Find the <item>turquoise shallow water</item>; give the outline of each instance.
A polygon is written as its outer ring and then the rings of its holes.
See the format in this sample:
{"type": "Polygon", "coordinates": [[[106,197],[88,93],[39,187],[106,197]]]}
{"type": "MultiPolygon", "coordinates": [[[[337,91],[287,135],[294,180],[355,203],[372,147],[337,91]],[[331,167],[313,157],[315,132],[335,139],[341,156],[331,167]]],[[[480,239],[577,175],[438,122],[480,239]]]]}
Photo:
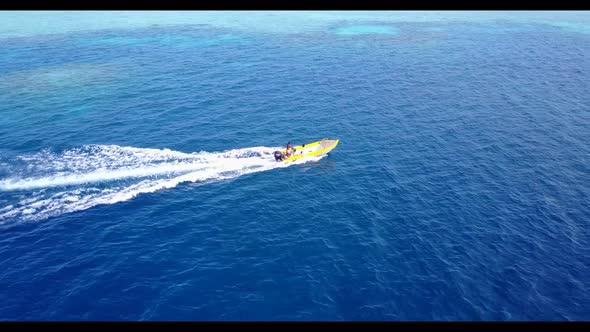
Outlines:
{"type": "Polygon", "coordinates": [[[373,12],[81,12],[1,12],[0,23],[0,320],[587,320],[590,294],[589,208],[590,142],[590,17],[587,12],[373,12]],[[271,152],[290,141],[296,145],[325,138],[338,138],[342,141],[330,155],[286,166],[274,162],[271,152]]]}
{"type": "Polygon", "coordinates": [[[371,25],[354,25],[349,27],[341,27],[335,30],[336,34],[343,35],[358,35],[379,34],[383,34],[390,35],[398,33],[397,29],[389,26],[371,25]]]}

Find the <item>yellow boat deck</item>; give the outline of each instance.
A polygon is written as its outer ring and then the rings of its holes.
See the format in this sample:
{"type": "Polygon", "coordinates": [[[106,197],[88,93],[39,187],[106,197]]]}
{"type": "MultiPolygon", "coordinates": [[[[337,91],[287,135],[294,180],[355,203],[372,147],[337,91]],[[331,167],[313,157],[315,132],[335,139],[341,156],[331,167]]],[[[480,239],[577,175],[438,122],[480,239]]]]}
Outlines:
{"type": "MultiPolygon", "coordinates": [[[[303,158],[312,156],[316,156],[321,155],[327,153],[336,147],[339,142],[339,140],[324,139],[324,140],[319,141],[307,144],[296,146],[293,147],[294,151],[288,158],[281,160],[285,162],[292,161],[303,158]]],[[[286,154],[286,149],[282,149],[280,153],[286,154]]]]}

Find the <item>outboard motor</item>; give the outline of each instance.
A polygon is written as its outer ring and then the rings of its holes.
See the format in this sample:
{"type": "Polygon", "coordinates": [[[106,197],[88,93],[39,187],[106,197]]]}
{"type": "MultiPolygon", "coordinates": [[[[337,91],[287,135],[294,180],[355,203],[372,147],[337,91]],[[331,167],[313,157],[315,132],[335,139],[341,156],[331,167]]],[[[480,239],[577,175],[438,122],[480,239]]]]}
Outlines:
{"type": "Polygon", "coordinates": [[[278,161],[282,161],[284,159],[284,155],[279,151],[275,151],[274,154],[275,160],[278,161]]]}

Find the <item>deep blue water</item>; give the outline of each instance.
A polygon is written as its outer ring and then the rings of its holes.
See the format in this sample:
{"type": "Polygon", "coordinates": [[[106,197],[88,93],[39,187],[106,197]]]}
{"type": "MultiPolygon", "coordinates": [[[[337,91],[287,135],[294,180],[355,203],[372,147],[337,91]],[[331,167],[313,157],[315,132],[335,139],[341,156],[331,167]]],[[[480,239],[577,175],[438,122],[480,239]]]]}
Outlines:
{"type": "Polygon", "coordinates": [[[341,20],[312,31],[273,33],[194,24],[122,28],[0,38],[0,320],[590,320],[590,33],[533,22],[382,22],[341,20]],[[327,156],[284,168],[274,162],[271,154],[278,146],[316,141],[323,138],[340,138],[340,144],[327,156]]]}

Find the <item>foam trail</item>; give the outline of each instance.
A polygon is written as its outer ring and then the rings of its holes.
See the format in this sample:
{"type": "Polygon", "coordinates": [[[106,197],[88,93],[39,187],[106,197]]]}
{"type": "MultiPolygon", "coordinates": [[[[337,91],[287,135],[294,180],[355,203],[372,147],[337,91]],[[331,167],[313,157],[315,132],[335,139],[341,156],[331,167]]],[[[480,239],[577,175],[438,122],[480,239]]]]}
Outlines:
{"type": "Polygon", "coordinates": [[[291,163],[277,163],[272,156],[277,147],[256,147],[217,152],[184,153],[170,150],[145,149],[112,145],[90,145],[56,154],[46,151],[34,155],[18,156],[18,161],[25,164],[15,166],[13,171],[9,170],[9,177],[0,180],[0,192],[6,192],[18,197],[18,201],[4,207],[0,207],[0,224],[10,219],[25,220],[40,220],[66,213],[83,210],[101,204],[112,204],[128,200],[142,193],[149,193],[168,188],[172,188],[183,182],[195,182],[214,181],[233,178],[248,174],[319,160],[324,156],[301,159],[291,163]]]}

